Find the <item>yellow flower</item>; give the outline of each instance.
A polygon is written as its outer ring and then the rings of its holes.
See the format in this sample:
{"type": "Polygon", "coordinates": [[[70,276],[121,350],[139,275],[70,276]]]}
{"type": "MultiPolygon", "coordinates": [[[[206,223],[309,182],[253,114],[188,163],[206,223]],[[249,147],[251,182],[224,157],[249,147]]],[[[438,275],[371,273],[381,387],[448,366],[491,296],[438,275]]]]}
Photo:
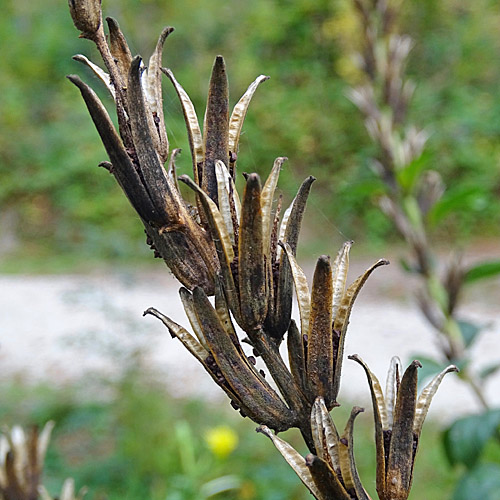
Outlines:
{"type": "Polygon", "coordinates": [[[223,459],[230,455],[234,450],[238,444],[238,436],[229,426],[218,426],[208,430],[205,436],[205,440],[213,454],[217,457],[223,459]]]}

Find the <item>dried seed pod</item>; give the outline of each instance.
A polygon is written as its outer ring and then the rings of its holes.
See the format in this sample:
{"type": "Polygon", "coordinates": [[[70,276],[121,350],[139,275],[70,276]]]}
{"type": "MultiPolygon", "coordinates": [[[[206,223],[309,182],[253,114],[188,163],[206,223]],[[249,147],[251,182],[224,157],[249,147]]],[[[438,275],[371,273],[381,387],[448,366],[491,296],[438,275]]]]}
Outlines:
{"type": "Polygon", "coordinates": [[[289,327],[287,340],[290,369],[296,383],[303,393],[307,395],[308,385],[307,380],[306,357],[302,335],[294,320],[292,320],[289,327]]]}
{"type": "Polygon", "coordinates": [[[371,500],[361,483],[355,462],[354,456],[353,435],[353,429],[354,421],[357,415],[365,410],[357,406],[353,407],[348,421],[343,434],[339,441],[339,454],[341,470],[345,488],[350,493],[354,491],[357,499],[360,500],[371,500]]]}
{"type": "Polygon", "coordinates": [[[132,135],[141,173],[155,207],[157,218],[162,221],[162,226],[181,223],[181,218],[176,206],[168,202],[174,199],[175,194],[169,182],[164,169],[159,160],[150,131],[146,106],[141,82],[140,67],[143,60],[138,56],[132,60],[128,77],[128,88],[127,95],[132,135]]]}
{"type": "Polygon", "coordinates": [[[85,65],[89,67],[99,79],[103,82],[114,101],[116,98],[116,93],[109,74],[97,65],[91,62],[88,58],[80,54],[76,54],[78,55],[73,56],[73,60],[80,62],[85,65]]]}
{"type": "Polygon", "coordinates": [[[184,203],[175,187],[167,177],[159,162],[149,130],[145,105],[140,83],[139,70],[140,60],[136,59],[135,63],[131,68],[129,97],[134,109],[130,121],[133,125],[136,144],[134,154],[130,155],[116,131],[107,111],[91,88],[74,75],[68,77],[80,90],[111,161],[112,166],[111,171],[143,221],[148,235],[152,240],[156,250],[179,280],[189,289],[197,285],[203,286],[207,293],[213,293],[213,276],[217,267],[213,245],[207,238],[205,232],[190,216],[184,203]],[[140,162],[138,158],[136,152],[140,152],[140,162]],[[141,176],[137,170],[137,165],[141,170],[141,176]]]}
{"type": "Polygon", "coordinates": [[[99,28],[102,22],[101,5],[101,0],[68,0],[69,10],[74,24],[77,29],[82,32],[81,37],[86,38],[90,38],[99,28]]]}
{"type": "Polygon", "coordinates": [[[222,215],[213,200],[195,183],[187,176],[183,175],[178,178],[198,194],[201,205],[210,230],[211,237],[216,249],[224,291],[229,307],[239,325],[241,325],[241,316],[238,292],[235,283],[231,266],[235,259],[234,251],[229,234],[222,215]]]}
{"type": "Polygon", "coordinates": [[[201,186],[202,169],[204,154],[204,146],[202,133],[200,128],[196,111],[189,96],[180,84],[178,83],[170,69],[162,68],[161,70],[167,75],[172,82],[177,93],[183,112],[186,125],[193,163],[193,173],[196,185],[201,186]]]}
{"type": "Polygon", "coordinates": [[[54,422],[48,421],[40,433],[36,425],[27,432],[21,427],[15,424],[12,429],[4,428],[0,437],[0,473],[0,496],[7,500],[28,499],[37,498],[47,450],[54,422]]]}
{"type": "Polygon", "coordinates": [[[169,145],[164,122],[163,103],[161,80],[162,74],[161,67],[163,48],[166,39],[175,29],[171,27],[167,27],[162,30],[154,51],[149,60],[148,66],[145,71],[142,77],[142,84],[148,111],[148,122],[155,149],[157,152],[161,163],[165,163],[169,155],[169,145]]]}
{"type": "Polygon", "coordinates": [[[420,436],[423,424],[433,398],[446,373],[458,372],[459,371],[457,367],[453,365],[450,365],[445,368],[432,379],[424,388],[420,394],[417,401],[413,431],[415,435],[420,436]]]}
{"type": "Polygon", "coordinates": [[[156,218],[154,206],[149,194],[146,190],[131,160],[126,151],[122,142],[115,129],[106,109],[93,90],[76,75],[71,75],[67,77],[80,91],[99,134],[113,167],[113,173],[135,209],[144,221],[161,222],[156,218]]]}
{"type": "Polygon", "coordinates": [[[309,329],[309,325],[311,302],[310,294],[306,276],[298,264],[288,243],[284,243],[280,242],[280,244],[285,251],[289,262],[294,282],[299,309],[301,329],[302,335],[306,335],[309,329]]]}
{"type": "Polygon", "coordinates": [[[377,460],[376,486],[378,494],[381,500],[406,500],[410,492],[414,462],[423,423],[432,399],[439,385],[447,373],[458,370],[455,366],[450,365],[437,375],[424,389],[417,400],[417,369],[422,365],[417,361],[412,362],[399,382],[399,362],[397,358],[393,358],[389,372],[385,399],[378,379],[358,355],[353,355],[348,358],[355,361],[363,367],[369,383],[373,406],[377,460]]]}
{"type": "Polygon", "coordinates": [[[348,255],[351,242],[346,242],[335,260],[333,270],[325,256],[318,261],[317,285],[313,285],[313,299],[310,295],[306,277],[296,260],[290,246],[286,243],[280,243],[285,252],[289,262],[295,286],[301,321],[301,330],[304,341],[307,335],[308,342],[307,355],[307,374],[309,382],[308,398],[311,402],[319,395],[324,396],[328,409],[333,408],[339,391],[345,338],[347,331],[349,316],[357,296],[359,292],[373,270],[382,265],[389,264],[387,260],[381,259],[374,264],[360,276],[345,290],[345,283],[348,265],[348,255]],[[326,324],[328,318],[331,322],[327,328],[326,324]],[[320,323],[325,325],[319,327],[320,323]]]}
{"type": "Polygon", "coordinates": [[[340,438],[333,421],[322,397],[317,397],[314,403],[311,412],[311,429],[317,455],[327,462],[334,471],[341,472],[339,450],[339,442],[340,438]]]}
{"type": "MultiPolygon", "coordinates": [[[[270,78],[270,76],[260,75],[248,88],[233,109],[229,122],[228,139],[228,149],[231,154],[237,155],[239,146],[239,140],[248,108],[255,92],[260,84],[270,78]]],[[[230,161],[230,173],[233,178],[235,177],[235,167],[236,157],[233,162],[230,161]]]]}
{"type": "Polygon", "coordinates": [[[193,292],[194,305],[208,345],[211,352],[224,377],[232,388],[234,392],[249,410],[248,416],[258,423],[264,424],[278,431],[286,430],[296,424],[296,418],[277,394],[262,377],[258,376],[257,372],[240,350],[236,348],[230,335],[225,329],[203,290],[196,287],[193,292]]]}
{"type": "Polygon", "coordinates": [[[262,425],[256,430],[269,438],[298,476],[316,499],[322,499],[324,498],[314,482],[313,478],[304,458],[288,443],[277,436],[267,427],[265,425],[262,425]]]}
{"type": "Polygon", "coordinates": [[[337,500],[352,500],[351,496],[340,482],[337,477],[336,473],[325,460],[313,454],[306,455],[306,464],[310,471],[314,482],[320,493],[320,496],[315,498],[322,498],[326,499],[333,498],[337,500]]]}
{"type": "Polygon", "coordinates": [[[412,477],[414,457],[415,437],[413,431],[417,394],[417,369],[423,366],[417,361],[413,361],[403,375],[397,396],[392,429],[388,459],[386,465],[386,493],[389,498],[405,500],[410,492],[412,477]]]}
{"type": "Polygon", "coordinates": [[[340,389],[341,371],[343,360],[344,346],[350,314],[356,298],[368,278],[375,269],[383,265],[389,265],[389,260],[381,259],[371,266],[350,285],[345,292],[334,320],[333,329],[332,333],[338,332],[339,336],[336,347],[335,375],[334,376],[332,393],[335,400],[340,389]]]}
{"type": "MultiPolygon", "coordinates": [[[[276,257],[279,262],[277,279],[273,279],[272,301],[270,300],[268,315],[266,319],[266,331],[275,338],[281,339],[287,330],[290,323],[292,308],[293,286],[294,280],[288,258],[283,253],[281,247],[278,247],[276,257]]],[[[284,213],[279,233],[278,241],[285,242],[289,245],[291,255],[295,256],[301,224],[311,186],[316,179],[310,175],[301,185],[295,198],[290,206],[284,213]]]]}
{"type": "Polygon", "coordinates": [[[74,480],[71,478],[69,478],[64,481],[61,492],[60,496],[55,498],[50,495],[43,485],[39,487],[38,492],[40,494],[41,500],[57,500],[57,498],[60,500],[83,500],[83,499],[87,492],[87,488],[83,487],[76,494],[74,480]]]}
{"type": "Polygon", "coordinates": [[[267,312],[268,296],[267,269],[264,249],[263,226],[263,217],[261,201],[261,189],[260,180],[257,174],[252,174],[248,176],[243,198],[239,234],[238,263],[238,275],[242,326],[248,333],[261,327],[267,312]]]}
{"type": "MultiPolygon", "coordinates": [[[[221,371],[209,348],[205,347],[186,330],[183,327],[153,308],[148,308],[143,315],[151,315],[161,320],[168,329],[172,337],[178,339],[188,350],[203,366],[213,379],[228,395],[233,402],[239,407],[247,411],[247,407],[239,398],[227,381],[221,371]]],[[[208,344],[205,339],[205,344],[208,344]]]]}
{"type": "Polygon", "coordinates": [[[332,393],[334,372],[334,356],[332,330],[332,303],[333,293],[332,270],[329,256],[322,256],[318,259],[314,275],[311,297],[311,309],[308,333],[307,369],[310,391],[313,396],[321,396],[325,399],[327,406],[331,406],[334,398],[332,393]]]}
{"type": "Polygon", "coordinates": [[[218,205],[217,185],[215,171],[215,164],[218,160],[223,161],[226,166],[229,164],[229,151],[228,147],[229,131],[229,100],[227,74],[224,60],[222,56],[217,56],[215,60],[210,81],[206,112],[205,116],[204,137],[205,153],[203,171],[203,176],[201,180],[201,186],[205,193],[207,193],[214,202],[218,205]]]}
{"type": "Polygon", "coordinates": [[[133,57],[125,37],[122,32],[117,21],[111,17],[107,17],[106,21],[108,25],[109,33],[109,48],[112,55],[120,76],[124,79],[114,84],[125,87],[127,83],[127,76],[129,73],[133,57]]]}

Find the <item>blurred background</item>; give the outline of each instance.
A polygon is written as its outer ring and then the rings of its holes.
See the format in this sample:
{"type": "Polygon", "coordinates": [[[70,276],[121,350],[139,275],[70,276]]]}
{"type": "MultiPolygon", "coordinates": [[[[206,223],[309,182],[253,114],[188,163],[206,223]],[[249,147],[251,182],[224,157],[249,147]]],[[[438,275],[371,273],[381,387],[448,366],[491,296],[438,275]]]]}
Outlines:
{"type": "MultiPolygon", "coordinates": [[[[203,371],[184,374],[184,360],[166,370],[165,359],[155,364],[153,352],[163,339],[160,326],[151,333],[151,321],[139,319],[144,308],[170,303],[161,290],[175,290],[175,282],[146,245],[142,226],[111,175],[96,166],[107,157],[78,92],[64,77],[76,72],[94,87],[111,110],[111,101],[88,70],[70,58],[80,52],[99,64],[98,54],[88,40],[79,39],[64,1],[0,0],[0,54],[0,268],[1,360],[8,368],[1,384],[3,424],[57,421],[53,448],[48,455],[47,486],[57,489],[66,475],[90,487],[89,498],[183,500],[204,498],[228,488],[216,497],[276,500],[308,497],[271,445],[253,434],[253,424],[236,419],[219,397],[182,389],[203,371]],[[114,294],[127,293],[134,287],[144,292],[114,303],[114,294]],[[35,354],[46,348],[47,362],[35,354]]],[[[276,156],[289,157],[280,177],[280,188],[289,202],[306,175],[317,177],[307,209],[299,256],[304,262],[323,252],[334,254],[345,239],[356,240],[353,255],[363,262],[382,255],[398,258],[401,243],[392,225],[376,205],[385,188],[369,164],[376,151],[366,132],[361,115],[345,95],[349,87],[359,84],[361,76],[350,56],[359,46],[359,29],[353,9],[347,0],[104,0],[104,15],[117,18],[133,52],[149,58],[163,25],[176,27],[166,43],[163,62],[188,92],[201,117],[204,109],[210,72],[215,54],[226,58],[233,105],[259,73],[271,76],[257,91],[246,119],[238,159],[238,171],[255,171],[266,177],[276,156]]],[[[476,255],[497,256],[500,215],[500,43],[500,5],[495,1],[424,0],[402,3],[400,29],[414,40],[407,73],[417,86],[409,119],[430,133],[422,165],[439,171],[448,189],[431,217],[430,232],[434,244],[446,250],[450,243],[476,255]]],[[[423,444],[412,498],[444,498],[443,492],[451,492],[460,471],[448,467],[441,449],[423,444]],[[427,477],[420,491],[418,477],[427,477]]],[[[397,270],[375,282],[365,315],[382,307],[375,301],[381,289],[402,311],[392,319],[396,330],[411,316],[417,341],[425,327],[404,294],[409,285],[397,270]]],[[[179,173],[190,173],[191,163],[182,113],[172,86],[164,81],[164,108],[171,147],[180,147],[179,173]]],[[[369,417],[360,427],[358,458],[368,476],[373,475],[373,450],[363,448],[372,434],[369,417]]],[[[474,296],[478,316],[497,302],[490,290],[474,296]]],[[[436,441],[439,429],[431,425],[424,439],[436,441]]],[[[384,371],[393,352],[384,353],[379,363],[384,371]]],[[[400,339],[404,357],[413,348],[400,339]]],[[[171,308],[181,308],[174,297],[171,308]]]]}
{"type": "MultiPolygon", "coordinates": [[[[258,91],[248,114],[239,156],[240,171],[255,171],[267,175],[275,156],[289,157],[279,183],[285,195],[293,196],[301,180],[311,173],[319,179],[314,187],[309,210],[305,248],[326,236],[341,243],[345,237],[355,239],[357,248],[391,244],[394,240],[393,228],[374,203],[383,188],[366,160],[375,153],[357,110],[345,96],[348,86],[358,83],[359,75],[350,58],[358,43],[356,16],[345,0],[244,1],[154,1],[111,0],[104,3],[105,14],[118,19],[133,52],[149,57],[162,26],[172,25],[177,29],[166,42],[164,61],[191,96],[200,116],[203,112],[211,67],[216,54],[226,57],[232,102],[236,102],[254,78],[262,73],[272,77],[258,91]]],[[[112,178],[96,167],[106,156],[78,92],[63,76],[75,72],[100,87],[88,70],[70,58],[80,52],[99,62],[91,42],[79,39],[67,10],[57,1],[38,2],[2,0],[1,38],[3,65],[0,81],[2,99],[0,150],[1,183],[0,188],[0,266],[5,270],[30,265],[62,267],[69,259],[71,269],[76,261],[138,259],[150,260],[140,225],[133,222],[135,216],[112,178]]],[[[459,210],[443,209],[435,237],[446,241],[455,236],[461,241],[496,234],[500,217],[499,201],[500,179],[500,67],[497,63],[500,43],[497,31],[500,9],[496,2],[485,0],[467,3],[451,0],[403,3],[401,32],[410,34],[415,42],[407,74],[418,84],[411,112],[412,122],[428,129],[431,135],[424,158],[430,168],[438,169],[449,188],[447,196],[455,201],[461,192],[459,210]]],[[[170,143],[184,150],[178,161],[182,173],[190,173],[190,159],[183,118],[172,86],[165,80],[165,110],[170,143]]]]}

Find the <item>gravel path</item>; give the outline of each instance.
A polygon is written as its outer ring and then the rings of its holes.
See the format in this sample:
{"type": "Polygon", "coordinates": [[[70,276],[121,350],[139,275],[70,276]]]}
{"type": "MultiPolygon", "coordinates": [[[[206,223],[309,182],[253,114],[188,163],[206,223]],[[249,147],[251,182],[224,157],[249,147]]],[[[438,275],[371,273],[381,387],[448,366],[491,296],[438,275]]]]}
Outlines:
{"type": "MultiPolygon", "coordinates": [[[[225,397],[178,341],[172,340],[161,323],[153,317],[142,317],[143,311],[152,305],[183,325],[188,325],[177,294],[178,285],[175,280],[160,268],[159,274],[147,273],[94,274],[89,276],[0,276],[0,360],[4,379],[9,376],[16,376],[29,383],[44,381],[54,384],[70,383],[77,380],[119,376],[130,357],[140,353],[146,363],[158,371],[173,394],[197,396],[223,401],[225,397]]],[[[345,349],[346,354],[358,353],[383,381],[392,355],[398,354],[405,364],[417,353],[432,357],[437,354],[433,334],[420,315],[405,289],[405,278],[395,265],[376,271],[361,293],[354,308],[345,349]]],[[[500,357],[500,312],[497,305],[499,283],[495,283],[497,294],[488,294],[487,301],[471,294],[468,300],[470,309],[462,313],[491,325],[474,348],[476,367],[485,366],[500,357]]],[[[448,375],[431,408],[431,415],[442,420],[473,411],[476,406],[473,395],[452,375],[448,375]]],[[[340,399],[368,405],[368,387],[361,368],[347,359],[344,364],[343,381],[340,399]]],[[[494,389],[500,382],[499,376],[488,383],[487,393],[491,402],[500,405],[500,391],[494,389]]],[[[349,273],[352,280],[361,269],[359,265],[349,273]]]]}

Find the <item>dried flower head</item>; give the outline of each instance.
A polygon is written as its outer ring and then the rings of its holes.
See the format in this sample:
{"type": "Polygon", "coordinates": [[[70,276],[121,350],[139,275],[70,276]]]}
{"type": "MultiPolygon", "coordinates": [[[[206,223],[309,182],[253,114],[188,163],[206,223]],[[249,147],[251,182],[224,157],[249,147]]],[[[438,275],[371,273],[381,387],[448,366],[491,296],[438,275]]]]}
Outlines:
{"type": "Polygon", "coordinates": [[[54,423],[50,421],[44,427],[40,434],[34,426],[27,435],[21,427],[16,425],[10,431],[5,431],[0,437],[0,493],[5,500],[19,500],[36,498],[43,468],[46,453],[54,423]]]}
{"type": "MultiPolygon", "coordinates": [[[[161,67],[163,44],[173,28],[164,29],[146,68],[139,56],[133,57],[117,22],[108,17],[109,43],[101,25],[91,38],[101,53],[107,72],[81,55],[75,56],[76,60],[85,64],[103,81],[115,101],[119,127],[116,131],[106,110],[93,90],[74,75],[68,77],[80,90],[111,161],[100,163],[114,175],[144,223],[148,243],[155,252],[155,256],[163,258],[176,277],[190,290],[200,285],[209,296],[214,294],[214,282],[220,271],[220,263],[210,230],[212,226],[203,194],[223,213],[226,221],[236,224],[239,216],[239,201],[235,200],[234,181],[236,157],[240,135],[249,104],[259,84],[269,78],[263,75],[257,78],[238,102],[230,116],[227,76],[223,58],[219,55],[215,61],[210,82],[204,129],[202,134],[195,110],[189,97],[170,70],[161,67]],[[170,151],[164,120],[161,81],[164,72],[173,82],[184,112],[192,154],[194,179],[191,186],[197,193],[197,207],[192,207],[183,199],[179,190],[175,168],[175,158],[179,150],[170,151]],[[221,183],[232,192],[224,198],[221,183]],[[163,169],[168,160],[168,170],[163,169]]],[[[238,227],[230,227],[232,243],[237,245],[238,227]]]]}
{"type": "Polygon", "coordinates": [[[450,365],[433,378],[418,396],[417,391],[417,369],[422,365],[417,361],[413,361],[406,370],[401,379],[401,363],[397,357],[393,358],[388,372],[385,398],[380,383],[377,378],[359,356],[353,355],[348,358],[359,363],[364,369],[369,382],[373,406],[375,426],[375,435],[377,459],[377,491],[381,500],[406,500],[410,492],[414,462],[422,427],[433,397],[445,375],[450,372],[458,372],[458,367],[450,365]]]}
{"type": "MultiPolygon", "coordinates": [[[[48,421],[40,433],[34,426],[27,435],[23,428],[17,425],[10,430],[5,430],[0,437],[0,497],[4,500],[34,500],[40,497],[44,500],[53,500],[41,482],[45,458],[51,435],[54,425],[54,421],[48,421]]],[[[76,496],[73,479],[66,479],[59,500],[82,500],[87,488],[82,488],[76,496]]]]}
{"type": "MultiPolygon", "coordinates": [[[[362,408],[354,407],[343,433],[339,434],[328,412],[338,405],[344,346],[350,315],[357,295],[372,272],[389,261],[380,259],[347,287],[350,242],[345,243],[333,261],[325,255],[318,258],[311,290],[295,256],[299,233],[313,177],[305,178],[289,208],[282,212],[282,197],[274,201],[280,172],[286,157],[277,158],[265,183],[257,174],[245,174],[245,188],[240,198],[235,187],[238,142],[248,107],[257,87],[269,77],[260,74],[230,112],[227,73],[223,57],[216,56],[210,79],[203,131],[191,99],[170,70],[161,67],[163,44],[173,28],[164,28],[147,68],[139,56],[133,57],[117,22],[108,17],[109,42],[100,24],[80,24],[84,35],[95,43],[105,63],[107,72],[80,55],[74,58],[90,67],[107,87],[116,104],[118,132],[94,91],[76,76],[68,77],[80,90],[111,161],[102,163],[115,177],[143,221],[150,245],[183,285],[179,293],[193,333],[152,307],[145,312],[162,320],[172,336],[180,340],[230,398],[233,407],[261,425],[258,430],[268,436],[317,499],[369,500],[357,473],[353,448],[353,424],[362,408]],[[170,150],[164,122],[161,75],[166,74],[175,88],[183,110],[193,163],[193,176],[176,176],[175,161],[179,149],[170,150]],[[305,459],[274,433],[298,427],[311,453],[305,459]],[[185,183],[195,194],[195,207],[182,198],[177,181],[185,183]],[[300,326],[291,319],[293,289],[299,302],[300,326]],[[287,333],[288,366],[278,349],[287,333]],[[259,356],[276,384],[268,382],[265,371],[256,366],[259,356]],[[252,356],[245,351],[244,342],[253,348],[252,356]],[[247,335],[242,339],[238,327],[247,335]]],[[[358,356],[351,357],[365,368],[372,392],[375,415],[377,454],[377,487],[381,500],[404,500],[408,496],[418,438],[431,400],[445,373],[456,370],[452,365],[437,376],[416,399],[417,361],[411,364],[400,382],[396,362],[385,401],[378,382],[358,356]]],[[[391,133],[391,119],[379,110],[369,90],[357,89],[351,97],[370,117],[372,134],[385,143],[394,164],[417,153],[425,140],[424,134],[410,131],[403,142],[391,133]]],[[[393,38],[385,54],[373,54],[373,64],[383,63],[400,72],[410,46],[409,40],[393,38]]],[[[406,95],[404,89],[388,89],[388,99],[406,95]]],[[[439,181],[430,179],[433,200],[439,193],[439,181]]],[[[73,15],[82,23],[87,11],[82,7],[73,15]]],[[[401,114],[405,112],[405,99],[399,100],[401,114]]],[[[69,485],[68,500],[75,496],[69,485]]]]}

